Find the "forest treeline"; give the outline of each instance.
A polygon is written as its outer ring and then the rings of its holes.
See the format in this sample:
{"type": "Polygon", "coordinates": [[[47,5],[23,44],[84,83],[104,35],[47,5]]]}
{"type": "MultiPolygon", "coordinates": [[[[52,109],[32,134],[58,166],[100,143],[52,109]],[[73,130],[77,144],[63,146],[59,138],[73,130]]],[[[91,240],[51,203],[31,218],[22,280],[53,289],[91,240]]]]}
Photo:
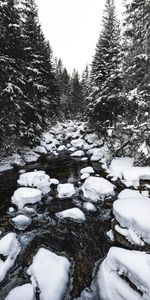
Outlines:
{"type": "MultiPolygon", "coordinates": [[[[60,59],[55,59],[48,41],[46,40],[41,27],[38,16],[38,10],[34,0],[4,0],[0,2],[0,113],[0,144],[7,147],[11,140],[17,141],[28,145],[35,143],[39,134],[53,123],[64,118],[73,119],[81,117],[88,122],[90,126],[100,134],[106,134],[107,130],[111,128],[123,128],[131,126],[141,126],[140,136],[149,144],[149,135],[147,126],[150,110],[150,0],[124,0],[124,15],[120,25],[116,15],[116,10],[114,0],[106,0],[105,9],[103,15],[102,27],[91,65],[86,67],[81,78],[76,70],[70,75],[60,59]]],[[[122,137],[122,132],[120,132],[120,137],[122,137]]]]}

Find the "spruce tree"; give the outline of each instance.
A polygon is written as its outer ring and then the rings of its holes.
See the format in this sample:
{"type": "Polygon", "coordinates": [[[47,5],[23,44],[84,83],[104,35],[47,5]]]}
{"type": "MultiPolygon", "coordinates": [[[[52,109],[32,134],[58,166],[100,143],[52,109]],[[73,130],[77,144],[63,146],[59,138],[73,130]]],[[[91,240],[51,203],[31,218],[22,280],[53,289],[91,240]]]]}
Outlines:
{"type": "Polygon", "coordinates": [[[95,53],[94,58],[92,63],[91,80],[91,87],[92,91],[90,95],[91,101],[90,107],[91,121],[96,127],[101,123],[108,122],[111,126],[116,124],[116,120],[118,115],[121,111],[122,93],[121,95],[122,87],[122,78],[120,68],[120,34],[119,25],[116,17],[114,1],[112,0],[107,0],[103,17],[103,27],[97,44],[95,53]]]}
{"type": "Polygon", "coordinates": [[[76,117],[83,112],[83,98],[82,87],[79,76],[78,72],[75,70],[74,69],[71,79],[71,112],[73,117],[76,117]]]}

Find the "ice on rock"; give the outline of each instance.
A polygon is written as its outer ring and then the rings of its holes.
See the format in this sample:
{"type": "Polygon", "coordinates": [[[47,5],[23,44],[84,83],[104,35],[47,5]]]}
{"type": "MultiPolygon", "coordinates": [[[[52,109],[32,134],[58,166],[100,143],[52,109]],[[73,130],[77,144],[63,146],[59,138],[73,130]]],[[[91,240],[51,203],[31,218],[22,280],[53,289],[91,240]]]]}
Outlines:
{"type": "Polygon", "coordinates": [[[90,200],[95,202],[99,200],[103,200],[106,196],[113,196],[114,194],[114,188],[116,187],[107,180],[101,177],[95,177],[91,176],[89,177],[88,177],[82,186],[82,190],[85,198],[89,199],[90,200]]]}
{"type": "Polygon", "coordinates": [[[91,175],[89,173],[83,173],[80,178],[82,180],[88,179],[87,178],[91,175]]]}
{"type": "Polygon", "coordinates": [[[73,157],[82,157],[86,154],[81,150],[78,150],[76,151],[70,155],[73,157]]]}
{"type": "Polygon", "coordinates": [[[1,283],[4,279],[8,271],[12,268],[19,253],[21,249],[20,246],[19,242],[15,233],[9,233],[0,239],[0,255],[4,256],[5,258],[5,260],[0,258],[0,281],[1,283]]]}
{"type": "Polygon", "coordinates": [[[19,286],[17,287],[12,290],[5,299],[6,300],[36,300],[36,299],[33,286],[30,284],[25,284],[21,286],[19,286]]]}
{"type": "Polygon", "coordinates": [[[96,207],[90,202],[86,202],[83,204],[83,208],[87,210],[87,211],[91,211],[95,212],[96,211],[96,207]]]}
{"type": "Polygon", "coordinates": [[[39,154],[43,154],[46,155],[47,153],[47,149],[46,151],[45,147],[41,146],[37,146],[33,149],[34,151],[35,152],[39,154]]]}
{"type": "Polygon", "coordinates": [[[66,146],[64,145],[62,145],[58,147],[57,151],[61,151],[59,152],[64,151],[66,150],[66,146]]]}
{"type": "Polygon", "coordinates": [[[66,184],[60,184],[57,186],[58,198],[67,198],[72,197],[75,193],[75,189],[73,184],[69,183],[64,183],[66,184]]]}
{"type": "Polygon", "coordinates": [[[122,174],[123,176],[122,172],[126,169],[128,169],[132,167],[134,162],[134,159],[129,157],[117,157],[113,159],[111,163],[108,171],[110,175],[111,176],[115,178],[113,179],[118,179],[116,178],[122,179],[122,174]]]}
{"type": "Polygon", "coordinates": [[[40,156],[40,155],[36,153],[33,151],[28,151],[30,152],[26,152],[23,157],[26,163],[37,162],[40,156]]]}
{"type": "Polygon", "coordinates": [[[98,292],[101,300],[110,300],[114,299],[117,300],[138,300],[143,299],[147,300],[150,299],[150,255],[144,252],[127,250],[115,247],[112,247],[109,251],[107,256],[100,266],[97,276],[98,292]],[[132,284],[131,286],[123,277],[124,275],[132,284]],[[133,288],[134,285],[137,289],[133,288]]]}
{"type": "Polygon", "coordinates": [[[42,197],[42,194],[40,190],[33,188],[20,188],[15,191],[13,196],[12,197],[12,203],[16,205],[19,208],[17,209],[21,209],[27,204],[34,204],[41,201],[42,197]]]}
{"type": "Polygon", "coordinates": [[[93,168],[94,167],[88,166],[90,167],[86,167],[80,170],[80,173],[83,174],[85,173],[94,174],[95,172],[93,168]]]}
{"type": "Polygon", "coordinates": [[[149,216],[150,206],[150,199],[144,196],[137,191],[133,191],[128,189],[123,191],[119,194],[118,199],[113,204],[113,213],[115,217],[119,224],[115,226],[115,230],[124,236],[129,242],[133,244],[142,245],[143,247],[144,242],[150,244],[150,220],[149,216]]]}
{"type": "Polygon", "coordinates": [[[150,180],[150,167],[132,167],[128,169],[126,169],[122,172],[124,180],[123,179],[124,184],[128,187],[133,186],[139,186],[139,183],[140,179],[146,180],[150,180]]]}
{"type": "Polygon", "coordinates": [[[20,175],[20,176],[17,182],[20,186],[24,186],[27,187],[27,186],[31,187],[35,187],[39,189],[44,194],[48,193],[50,190],[50,178],[46,173],[45,175],[45,171],[35,171],[33,172],[28,172],[20,175]]]}
{"type": "Polygon", "coordinates": [[[12,219],[13,224],[14,222],[15,228],[16,226],[18,230],[24,230],[31,224],[32,220],[30,217],[29,217],[21,214],[17,216],[12,219]]]}
{"type": "Polygon", "coordinates": [[[64,211],[57,213],[56,214],[57,217],[60,218],[70,218],[75,220],[84,221],[85,221],[85,216],[83,212],[78,208],[75,207],[75,208],[68,209],[64,211]]]}
{"type": "Polygon", "coordinates": [[[49,299],[61,300],[63,299],[68,286],[69,280],[70,263],[67,258],[63,257],[64,256],[59,256],[52,252],[46,249],[42,248],[40,248],[35,256],[34,256],[32,265],[28,268],[27,273],[27,274],[31,276],[31,279],[34,285],[37,285],[40,291],[39,299],[42,300],[51,300],[49,299]]]}

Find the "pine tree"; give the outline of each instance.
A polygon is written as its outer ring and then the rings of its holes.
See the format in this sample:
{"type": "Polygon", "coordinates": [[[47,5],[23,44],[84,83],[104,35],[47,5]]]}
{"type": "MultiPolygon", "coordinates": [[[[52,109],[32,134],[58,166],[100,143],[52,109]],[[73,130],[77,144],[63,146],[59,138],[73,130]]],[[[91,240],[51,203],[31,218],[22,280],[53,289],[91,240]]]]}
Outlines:
{"type": "Polygon", "coordinates": [[[76,117],[83,112],[83,98],[82,87],[79,76],[78,72],[75,70],[74,70],[72,75],[71,82],[71,112],[73,117],[76,117]]]}
{"type": "Polygon", "coordinates": [[[91,100],[90,108],[91,118],[91,122],[97,127],[101,122],[103,123],[107,121],[111,126],[116,124],[116,120],[118,115],[121,111],[122,93],[121,95],[122,87],[122,78],[120,68],[120,34],[119,25],[116,17],[114,1],[112,0],[107,0],[103,17],[103,27],[97,44],[94,58],[92,63],[91,80],[91,85],[92,91],[90,96],[91,100]]]}

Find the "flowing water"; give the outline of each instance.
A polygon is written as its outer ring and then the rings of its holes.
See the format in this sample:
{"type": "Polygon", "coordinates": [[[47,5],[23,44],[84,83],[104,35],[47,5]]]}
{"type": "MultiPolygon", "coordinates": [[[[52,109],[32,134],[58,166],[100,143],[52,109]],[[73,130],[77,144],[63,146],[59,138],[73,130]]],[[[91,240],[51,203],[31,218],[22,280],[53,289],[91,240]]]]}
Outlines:
{"type": "MultiPolygon", "coordinates": [[[[19,170],[11,170],[0,175],[0,230],[2,230],[3,234],[11,231],[16,232],[20,241],[22,250],[18,256],[14,266],[4,280],[0,285],[0,300],[4,300],[6,296],[12,288],[25,283],[30,282],[30,278],[26,275],[26,270],[32,262],[33,257],[41,246],[43,246],[57,254],[64,255],[71,261],[72,265],[70,284],[68,293],[64,299],[96,299],[94,295],[86,288],[90,287],[92,281],[93,271],[96,267],[96,262],[103,259],[107,253],[111,245],[105,236],[105,232],[110,229],[110,221],[112,217],[110,208],[100,202],[96,204],[97,212],[88,212],[83,209],[83,199],[81,191],[71,199],[59,200],[56,195],[56,188],[52,189],[49,196],[45,197],[41,203],[36,204],[36,214],[32,216],[32,224],[25,230],[21,232],[12,225],[11,220],[13,215],[8,213],[8,209],[11,205],[11,197],[17,187],[17,180],[19,176],[19,170]],[[54,213],[77,206],[86,214],[86,221],[82,222],[66,219],[59,220],[54,213]],[[80,294],[85,290],[82,295],[80,294]]],[[[79,173],[81,168],[91,165],[89,162],[84,163],[70,158],[66,153],[56,158],[52,157],[48,157],[41,159],[40,163],[32,164],[28,165],[25,169],[26,171],[39,170],[45,170],[50,177],[57,178],[61,183],[70,182],[74,184],[79,189],[81,185],[79,173]]],[[[93,165],[98,175],[105,176],[102,170],[101,165],[97,163],[93,165]]],[[[37,299],[39,299],[38,292],[37,299]]]]}

